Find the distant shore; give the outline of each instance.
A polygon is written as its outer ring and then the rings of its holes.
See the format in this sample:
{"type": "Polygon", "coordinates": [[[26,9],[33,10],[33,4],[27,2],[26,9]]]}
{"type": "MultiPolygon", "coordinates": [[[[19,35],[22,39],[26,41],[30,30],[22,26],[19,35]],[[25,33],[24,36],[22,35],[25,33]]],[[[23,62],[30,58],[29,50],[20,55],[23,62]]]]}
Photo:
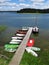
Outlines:
{"type": "Polygon", "coordinates": [[[49,9],[35,9],[27,8],[23,8],[25,9],[18,10],[17,13],[49,13],[49,9]]]}

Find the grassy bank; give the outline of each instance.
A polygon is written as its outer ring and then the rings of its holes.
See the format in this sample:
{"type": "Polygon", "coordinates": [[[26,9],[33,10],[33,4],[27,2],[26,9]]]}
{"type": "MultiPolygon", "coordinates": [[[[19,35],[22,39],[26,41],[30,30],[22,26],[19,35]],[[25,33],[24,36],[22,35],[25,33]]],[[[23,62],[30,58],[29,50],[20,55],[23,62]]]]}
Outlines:
{"type": "Polygon", "coordinates": [[[41,51],[36,52],[38,55],[38,57],[34,57],[31,53],[28,53],[25,51],[22,59],[20,65],[49,65],[49,41],[48,37],[49,37],[47,34],[43,33],[40,35],[41,34],[37,35],[33,35],[32,33],[31,38],[34,38],[35,40],[35,45],[33,46],[41,48],[41,51]],[[46,37],[46,35],[47,35],[47,36],[46,37]]]}
{"type": "MultiPolygon", "coordinates": [[[[20,65],[49,65],[49,34],[48,36],[49,32],[49,31],[42,31],[37,35],[31,34],[30,38],[34,38],[35,40],[35,45],[33,46],[41,48],[41,51],[35,53],[39,54],[38,55],[38,57],[34,57],[33,55],[29,53],[29,54],[25,51],[21,61],[20,65]]],[[[15,53],[10,53],[5,51],[4,48],[5,47],[0,47],[0,54],[7,56],[9,59],[8,59],[1,57],[0,60],[0,65],[8,65],[10,61],[14,54],[15,53]]]]}
{"type": "Polygon", "coordinates": [[[0,24],[0,33],[4,31],[4,29],[5,31],[7,27],[5,26],[1,26],[0,24]]]}
{"type": "Polygon", "coordinates": [[[49,65],[49,51],[48,50],[44,50],[44,51],[37,52],[39,55],[39,57],[35,57],[31,54],[28,54],[26,51],[24,54],[21,62],[20,65],[49,65]]]}
{"type": "Polygon", "coordinates": [[[7,52],[4,50],[4,47],[0,47],[0,65],[8,65],[9,64],[9,62],[11,59],[13,57],[14,53],[9,53],[9,52],[7,52]],[[4,55],[1,57],[1,55],[4,55]],[[4,57],[4,56],[6,56],[4,57]],[[7,58],[6,58],[7,57],[7,58]]]}

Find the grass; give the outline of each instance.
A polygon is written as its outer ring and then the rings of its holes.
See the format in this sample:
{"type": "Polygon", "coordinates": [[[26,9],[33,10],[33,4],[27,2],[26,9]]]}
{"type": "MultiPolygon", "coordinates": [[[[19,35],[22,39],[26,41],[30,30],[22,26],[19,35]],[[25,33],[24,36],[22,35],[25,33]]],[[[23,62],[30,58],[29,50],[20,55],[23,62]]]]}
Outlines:
{"type": "MultiPolygon", "coordinates": [[[[41,48],[41,51],[35,53],[39,54],[38,55],[38,57],[34,57],[31,53],[28,53],[25,51],[21,61],[20,64],[21,65],[49,65],[49,35],[48,34],[49,32],[45,34],[46,33],[41,32],[43,33],[41,33],[38,35],[33,35],[33,33],[30,37],[30,38],[34,38],[35,40],[35,45],[33,46],[41,48]]],[[[10,61],[14,54],[15,53],[11,53],[4,51],[4,50],[3,46],[1,49],[0,47],[0,54],[2,54],[8,57],[10,59],[6,60],[5,58],[0,58],[0,65],[8,65],[10,61]]]]}
{"type": "Polygon", "coordinates": [[[47,34],[43,34],[43,32],[41,36],[40,34],[38,35],[33,35],[32,33],[31,38],[34,38],[35,40],[35,45],[33,46],[41,48],[41,51],[36,52],[38,55],[38,57],[34,57],[31,53],[28,53],[25,51],[22,59],[20,63],[20,65],[49,65],[49,41],[48,37],[49,37],[47,34]],[[46,35],[47,35],[47,36],[46,37],[46,35]]]}
{"type": "Polygon", "coordinates": [[[1,26],[0,24],[0,32],[4,31],[4,29],[5,31],[7,27],[5,26],[1,26]]]}
{"type": "Polygon", "coordinates": [[[10,60],[11,60],[12,56],[13,58],[14,53],[10,53],[5,51],[3,46],[2,48],[1,46],[0,50],[0,54],[7,56],[9,59],[7,59],[3,57],[0,58],[0,65],[8,65],[10,60]]]}
{"type": "Polygon", "coordinates": [[[49,51],[47,50],[43,50],[45,51],[41,51],[37,54],[39,54],[39,57],[35,57],[31,54],[29,52],[29,55],[26,51],[24,54],[21,62],[20,65],[49,65],[49,51]]]}

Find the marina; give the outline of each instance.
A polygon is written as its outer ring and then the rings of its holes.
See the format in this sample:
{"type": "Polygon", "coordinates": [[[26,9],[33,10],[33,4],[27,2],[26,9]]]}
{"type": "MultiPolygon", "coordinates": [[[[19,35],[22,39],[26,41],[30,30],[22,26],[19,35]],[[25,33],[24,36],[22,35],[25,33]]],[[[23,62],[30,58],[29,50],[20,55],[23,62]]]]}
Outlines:
{"type": "Polygon", "coordinates": [[[19,65],[21,60],[26,47],[26,43],[27,43],[30,36],[32,32],[32,28],[29,28],[29,29],[26,35],[23,40],[18,49],[15,53],[14,57],[12,58],[10,63],[8,64],[11,65],[19,65]],[[17,57],[18,57],[18,58],[17,59],[17,57]]]}

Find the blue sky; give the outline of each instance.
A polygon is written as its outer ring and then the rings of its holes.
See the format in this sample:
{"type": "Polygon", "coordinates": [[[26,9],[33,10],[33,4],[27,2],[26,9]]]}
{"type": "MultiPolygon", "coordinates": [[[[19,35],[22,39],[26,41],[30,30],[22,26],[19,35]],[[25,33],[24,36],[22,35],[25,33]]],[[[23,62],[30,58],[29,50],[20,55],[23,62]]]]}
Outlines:
{"type": "Polygon", "coordinates": [[[5,11],[9,10],[7,11],[11,10],[15,11],[16,9],[16,11],[24,8],[32,8],[41,9],[45,9],[49,8],[49,0],[0,0],[0,11],[3,11],[7,10],[5,11]]]}

